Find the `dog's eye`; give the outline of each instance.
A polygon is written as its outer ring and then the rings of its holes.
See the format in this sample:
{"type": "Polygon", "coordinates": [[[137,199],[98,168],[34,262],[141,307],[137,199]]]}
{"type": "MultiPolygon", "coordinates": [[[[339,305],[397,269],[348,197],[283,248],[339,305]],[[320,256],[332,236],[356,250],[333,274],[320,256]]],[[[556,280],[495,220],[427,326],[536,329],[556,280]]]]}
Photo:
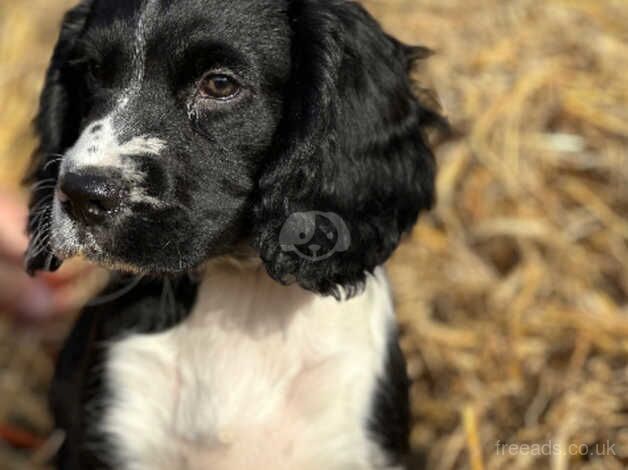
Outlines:
{"type": "Polygon", "coordinates": [[[92,61],[90,61],[87,66],[89,75],[92,77],[96,79],[100,78],[102,74],[102,65],[99,63],[92,61]]]}
{"type": "Polygon", "coordinates": [[[88,76],[92,84],[97,84],[101,86],[108,87],[110,86],[113,80],[114,75],[113,68],[105,66],[99,62],[94,61],[90,61],[87,65],[88,76]]]}
{"type": "Polygon", "coordinates": [[[218,73],[209,73],[202,78],[199,86],[199,90],[202,96],[220,100],[226,100],[234,97],[240,92],[240,85],[231,77],[227,75],[218,73]]]}

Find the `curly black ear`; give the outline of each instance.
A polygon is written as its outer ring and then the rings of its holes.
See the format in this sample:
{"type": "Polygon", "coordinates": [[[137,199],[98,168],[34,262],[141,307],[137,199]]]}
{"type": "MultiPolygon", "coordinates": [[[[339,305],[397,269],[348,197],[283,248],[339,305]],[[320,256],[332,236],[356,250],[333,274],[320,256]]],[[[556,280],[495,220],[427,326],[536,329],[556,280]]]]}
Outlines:
{"type": "Polygon", "coordinates": [[[386,261],[398,244],[403,233],[411,229],[420,211],[431,207],[434,200],[435,161],[424,136],[424,127],[445,122],[437,113],[423,106],[415,95],[410,74],[416,61],[430,54],[425,48],[406,46],[383,32],[375,20],[359,5],[345,0],[292,0],[289,13],[293,26],[293,74],[287,95],[283,121],[278,134],[275,156],[260,177],[260,199],[256,207],[255,243],[270,275],[284,283],[296,281],[306,289],[338,296],[340,285],[351,295],[363,284],[367,272],[386,261]],[[279,240],[282,227],[293,213],[333,213],[340,217],[349,231],[349,248],[324,258],[307,256],[285,247],[279,240]]]}
{"type": "Polygon", "coordinates": [[[31,275],[38,270],[54,271],[62,264],[50,249],[50,234],[49,230],[52,205],[60,161],[64,151],[76,140],[80,121],[80,103],[75,94],[78,89],[74,79],[67,71],[67,62],[77,39],[85,25],[92,1],[87,0],[67,12],[64,18],[60,35],[48,69],[44,86],[40,99],[39,111],[35,121],[35,127],[41,143],[33,155],[30,169],[24,181],[31,186],[31,195],[29,209],[28,231],[30,238],[28,249],[25,256],[26,269],[31,275]]]}

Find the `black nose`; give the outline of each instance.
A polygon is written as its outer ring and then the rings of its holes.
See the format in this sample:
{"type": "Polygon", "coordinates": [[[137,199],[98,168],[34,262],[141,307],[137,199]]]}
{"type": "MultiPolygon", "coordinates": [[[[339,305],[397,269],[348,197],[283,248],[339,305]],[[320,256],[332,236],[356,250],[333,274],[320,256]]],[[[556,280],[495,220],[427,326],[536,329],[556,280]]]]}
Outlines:
{"type": "Polygon", "coordinates": [[[94,225],[102,223],[108,216],[116,212],[121,202],[121,189],[118,182],[111,177],[94,173],[66,173],[61,180],[59,197],[66,212],[76,220],[87,225],[94,225]]]}

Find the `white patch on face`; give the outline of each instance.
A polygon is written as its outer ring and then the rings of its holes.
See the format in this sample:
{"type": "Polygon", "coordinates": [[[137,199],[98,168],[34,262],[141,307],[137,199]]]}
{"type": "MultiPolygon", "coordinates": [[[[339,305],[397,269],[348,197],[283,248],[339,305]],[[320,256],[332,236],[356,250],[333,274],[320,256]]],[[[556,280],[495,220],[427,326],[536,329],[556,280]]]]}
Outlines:
{"type": "MultiPolygon", "coordinates": [[[[143,135],[134,137],[121,144],[113,125],[114,117],[106,117],[91,124],[84,130],[74,146],[67,150],[62,162],[59,176],[60,180],[67,172],[78,172],[87,167],[119,170],[128,188],[128,201],[134,203],[142,203],[158,206],[162,203],[159,199],[146,194],[144,183],[145,175],[131,156],[142,155],[142,159],[160,155],[167,143],[160,138],[143,135]]],[[[61,207],[60,200],[56,196],[53,201],[52,224],[51,228],[52,236],[52,246],[61,254],[65,256],[73,256],[81,251],[82,247],[78,240],[76,222],[69,217],[61,207]]],[[[97,249],[97,244],[93,238],[82,241],[90,246],[92,250],[97,249]]],[[[91,233],[86,232],[85,237],[91,238],[91,233]]]]}
{"type": "Polygon", "coordinates": [[[130,180],[134,180],[133,175],[137,170],[131,161],[121,157],[141,154],[158,156],[165,146],[165,141],[156,137],[144,136],[137,136],[121,144],[113,125],[114,117],[110,116],[94,122],[85,129],[75,144],[66,153],[62,166],[61,175],[68,171],[76,171],[87,166],[115,168],[124,170],[124,176],[130,180]]]}
{"type": "Polygon", "coordinates": [[[83,132],[73,147],[68,150],[63,160],[60,174],[61,178],[66,172],[76,172],[85,167],[95,167],[115,169],[120,170],[129,187],[129,201],[134,202],[142,202],[154,205],[159,205],[159,200],[146,195],[142,185],[145,175],[138,167],[136,162],[126,157],[135,155],[152,156],[159,156],[167,143],[161,139],[144,135],[134,137],[124,143],[120,144],[113,125],[114,117],[108,117],[90,124],[83,132]]]}
{"type": "Polygon", "coordinates": [[[147,0],[139,17],[135,32],[133,51],[132,65],[133,71],[132,78],[126,90],[122,92],[116,106],[117,110],[124,110],[129,104],[139,93],[144,80],[146,63],[146,40],[147,34],[148,18],[157,16],[157,12],[158,0],[147,0]]]}
{"type": "Polygon", "coordinates": [[[363,293],[347,301],[318,296],[297,286],[284,287],[270,279],[261,266],[246,268],[217,263],[209,268],[199,289],[197,304],[183,323],[164,333],[147,335],[133,335],[110,346],[105,374],[112,394],[103,422],[103,430],[111,439],[118,454],[116,468],[139,470],[168,470],[172,468],[227,470],[271,469],[276,470],[387,470],[384,456],[368,436],[367,425],[377,378],[382,373],[388,338],[394,321],[392,302],[385,274],[380,268],[368,280],[363,293]]]}

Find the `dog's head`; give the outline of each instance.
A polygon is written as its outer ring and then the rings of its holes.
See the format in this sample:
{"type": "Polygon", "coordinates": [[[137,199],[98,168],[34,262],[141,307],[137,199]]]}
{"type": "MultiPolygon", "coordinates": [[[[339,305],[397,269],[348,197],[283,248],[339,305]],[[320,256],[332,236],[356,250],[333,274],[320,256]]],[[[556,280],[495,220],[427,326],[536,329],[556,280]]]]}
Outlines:
{"type": "Polygon", "coordinates": [[[136,0],[85,0],[66,15],[47,76],[36,124],[41,142],[29,180],[34,183],[29,226],[31,242],[27,256],[28,270],[55,269],[64,258],[79,254],[106,266],[156,274],[187,271],[216,256],[228,255],[245,242],[253,246],[271,276],[282,282],[296,281],[308,289],[327,294],[361,285],[366,273],[386,260],[422,211],[433,203],[434,161],[422,129],[440,120],[437,114],[424,107],[414,95],[410,74],[414,61],[426,55],[425,49],[405,46],[386,34],[358,4],[342,0],[136,0]],[[333,254],[304,256],[292,232],[296,221],[309,222],[327,234],[333,232],[333,254]]]}

